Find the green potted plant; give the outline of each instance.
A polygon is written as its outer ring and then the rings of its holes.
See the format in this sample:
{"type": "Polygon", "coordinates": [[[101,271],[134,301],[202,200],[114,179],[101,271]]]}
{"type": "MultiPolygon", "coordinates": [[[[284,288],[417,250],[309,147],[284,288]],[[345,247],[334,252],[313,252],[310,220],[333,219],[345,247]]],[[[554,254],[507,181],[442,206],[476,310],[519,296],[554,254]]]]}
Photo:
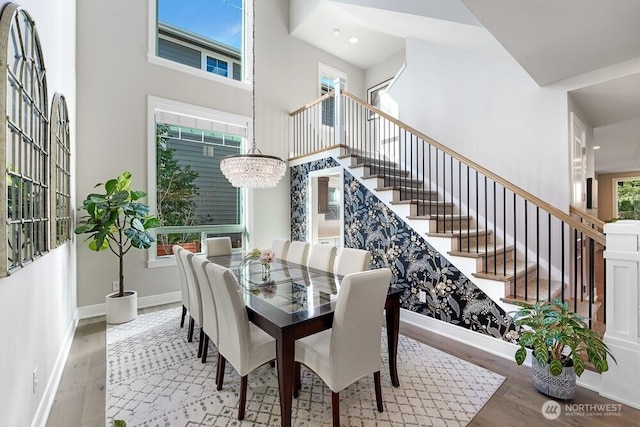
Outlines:
{"type": "Polygon", "coordinates": [[[519,366],[525,361],[528,347],[533,350],[532,367],[533,382],[537,390],[552,397],[568,400],[575,396],[576,376],[580,376],[585,369],[585,359],[589,360],[598,372],[606,372],[608,368],[607,355],[616,360],[606,345],[588,325],[585,318],[579,314],[571,311],[568,303],[555,298],[552,302],[539,302],[532,304],[520,303],[521,309],[511,313],[515,324],[520,327],[519,334],[519,348],[515,354],[515,361],[519,366]]]}
{"type": "Polygon", "coordinates": [[[149,214],[149,206],[138,200],[146,196],[146,192],[131,189],[132,180],[130,172],[123,172],[117,178],[111,179],[104,183],[97,183],[95,188],[104,186],[104,193],[92,193],[87,196],[80,209],[86,211],[87,215],[81,217],[75,230],[76,234],[89,234],[87,240],[89,249],[96,251],[109,250],[118,257],[119,265],[119,282],[118,291],[106,296],[107,323],[123,323],[134,319],[137,314],[137,296],[135,291],[125,291],[124,274],[124,257],[131,248],[148,249],[154,240],[148,229],[159,226],[159,220],[153,216],[149,214]]]}

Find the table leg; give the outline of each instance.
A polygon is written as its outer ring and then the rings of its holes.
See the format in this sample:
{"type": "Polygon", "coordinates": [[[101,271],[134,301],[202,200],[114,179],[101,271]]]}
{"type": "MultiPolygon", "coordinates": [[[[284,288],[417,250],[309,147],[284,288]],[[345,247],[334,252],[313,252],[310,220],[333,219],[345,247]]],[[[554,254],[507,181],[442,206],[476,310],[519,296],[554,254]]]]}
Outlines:
{"type": "Polygon", "coordinates": [[[397,354],[400,318],[400,305],[399,298],[395,298],[386,304],[386,312],[387,336],[389,357],[390,373],[392,385],[396,387],[400,386],[397,370],[397,354]]]}
{"type": "Polygon", "coordinates": [[[294,339],[284,334],[276,340],[277,363],[278,375],[279,394],[281,411],[281,426],[286,427],[291,427],[292,397],[294,361],[294,339]]]}

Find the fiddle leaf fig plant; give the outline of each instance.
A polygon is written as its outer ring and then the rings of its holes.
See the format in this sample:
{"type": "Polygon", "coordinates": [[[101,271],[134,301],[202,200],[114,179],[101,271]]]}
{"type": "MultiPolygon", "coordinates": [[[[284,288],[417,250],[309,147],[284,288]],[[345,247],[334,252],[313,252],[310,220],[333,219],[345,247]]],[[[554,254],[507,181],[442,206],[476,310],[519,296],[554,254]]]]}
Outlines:
{"type": "Polygon", "coordinates": [[[124,296],[124,255],[133,247],[147,250],[155,239],[148,230],[160,226],[160,221],[149,213],[150,207],[138,200],[146,196],[147,192],[131,190],[132,178],[131,172],[122,172],[117,178],[111,179],[104,183],[98,183],[94,188],[104,186],[104,193],[92,193],[87,196],[80,209],[86,211],[87,215],[81,217],[75,230],[76,234],[90,234],[86,241],[90,250],[99,251],[108,249],[119,258],[119,289],[118,296],[124,296]]]}
{"type": "Polygon", "coordinates": [[[534,357],[541,366],[549,365],[549,371],[553,377],[561,374],[564,367],[573,365],[576,375],[580,376],[585,368],[584,356],[594,365],[597,371],[605,373],[608,369],[607,356],[611,356],[612,360],[617,363],[609,349],[599,336],[589,327],[584,317],[570,310],[569,303],[556,298],[551,302],[537,302],[533,305],[520,303],[522,308],[512,314],[515,325],[520,326],[519,348],[515,354],[515,361],[519,366],[525,361],[527,353],[526,348],[532,348],[534,357]]]}

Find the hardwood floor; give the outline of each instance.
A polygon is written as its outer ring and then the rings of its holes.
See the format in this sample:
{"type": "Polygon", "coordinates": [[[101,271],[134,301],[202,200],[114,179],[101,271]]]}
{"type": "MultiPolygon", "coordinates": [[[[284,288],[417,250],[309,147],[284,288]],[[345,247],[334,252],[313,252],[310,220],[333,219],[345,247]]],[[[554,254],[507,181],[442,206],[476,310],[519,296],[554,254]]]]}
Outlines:
{"type": "MultiPolygon", "coordinates": [[[[551,421],[543,417],[541,407],[549,398],[536,392],[532,385],[529,368],[518,366],[513,362],[429,332],[402,325],[401,333],[460,358],[505,376],[506,380],[468,426],[514,427],[529,426],[640,426],[640,411],[623,405],[618,415],[603,416],[601,412],[588,416],[567,416],[564,412],[564,403],[560,402],[563,412],[558,419],[551,421]]],[[[106,380],[105,325],[104,317],[81,321],[77,329],[72,346],[47,424],[51,427],[88,426],[104,426],[105,414],[105,384],[106,380]]],[[[572,404],[589,404],[616,403],[580,386],[572,404]]],[[[141,313],[179,306],[179,303],[140,310],[141,313]]]]}

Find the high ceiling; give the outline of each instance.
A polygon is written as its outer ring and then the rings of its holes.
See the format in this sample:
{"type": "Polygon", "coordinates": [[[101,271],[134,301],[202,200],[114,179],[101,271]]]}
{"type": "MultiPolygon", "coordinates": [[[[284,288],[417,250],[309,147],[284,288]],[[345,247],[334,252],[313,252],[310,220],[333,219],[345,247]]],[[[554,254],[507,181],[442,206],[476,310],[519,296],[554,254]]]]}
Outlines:
{"type": "Polygon", "coordinates": [[[535,0],[395,0],[391,2],[383,0],[290,0],[292,15],[290,28],[292,35],[333,54],[363,69],[370,67],[403,48],[405,38],[416,38],[469,49],[483,49],[482,41],[487,37],[473,37],[480,32],[489,31],[534,80],[541,86],[563,83],[595,71],[625,64],[630,71],[626,77],[585,87],[579,85],[569,93],[595,130],[595,144],[602,146],[595,156],[597,172],[640,170],[640,41],[640,0],[535,0]],[[351,37],[358,37],[357,43],[348,42],[351,37]]]}

